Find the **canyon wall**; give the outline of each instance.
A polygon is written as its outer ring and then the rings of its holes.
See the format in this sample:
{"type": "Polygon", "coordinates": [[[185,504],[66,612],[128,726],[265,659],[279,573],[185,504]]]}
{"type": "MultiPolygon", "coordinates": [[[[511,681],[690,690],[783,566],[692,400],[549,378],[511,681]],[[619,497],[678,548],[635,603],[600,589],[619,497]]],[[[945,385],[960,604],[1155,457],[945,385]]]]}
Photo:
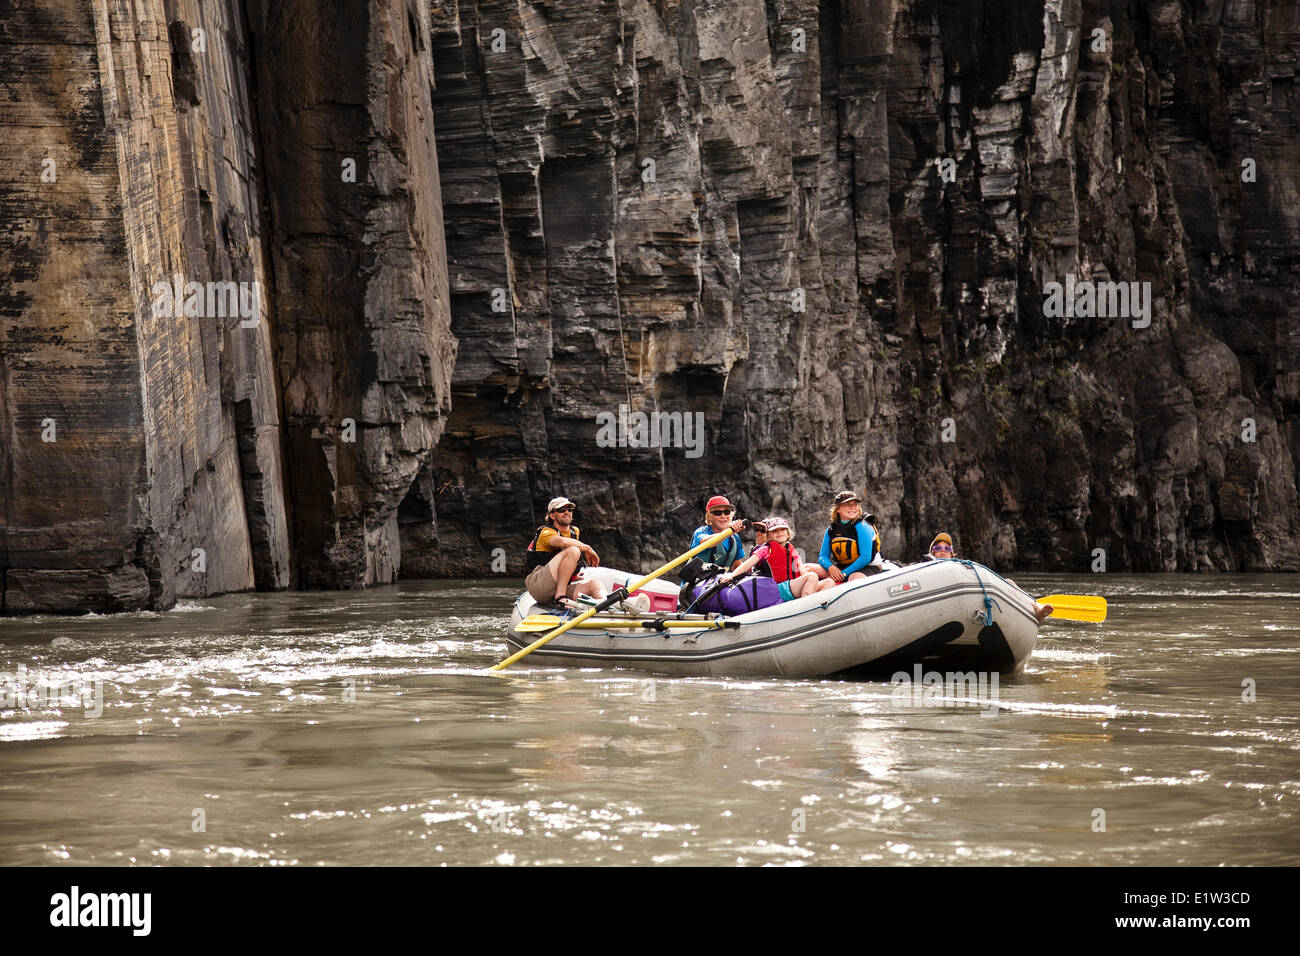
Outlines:
{"type": "Polygon", "coordinates": [[[459,0],[434,7],[433,52],[454,331],[462,346],[449,427],[429,465],[440,544],[430,571],[486,571],[495,548],[517,569],[520,545],[554,492],[579,502],[579,522],[609,563],[646,564],[682,550],[709,494],[727,492],[748,518],[784,511],[815,550],[831,495],[844,486],[863,492],[890,555],[917,556],[940,528],[956,533],[959,551],[1003,568],[1170,570],[1300,569],[1296,485],[1300,396],[1300,103],[1295,82],[1300,16],[1295,2],[938,2],[934,0],[731,0],[589,4],[459,0]],[[700,458],[689,448],[603,447],[597,416],[630,410],[703,416],[707,439],[700,458]],[[1050,283],[1150,282],[1151,319],[1044,314],[1050,283]]]}
{"type": "Polygon", "coordinates": [[[436,443],[450,403],[451,340],[427,52],[427,5],[341,3],[335,17],[313,4],[117,0],[113,2],[36,4],[7,10],[0,46],[4,232],[0,239],[0,592],[5,612],[168,608],[178,596],[296,586],[360,586],[394,580],[398,572],[397,510],[415,473],[436,443]],[[162,289],[235,282],[245,301],[204,294],[174,304],[162,289]],[[351,182],[342,173],[347,158],[358,168],[351,182]]]}
{"type": "Polygon", "coordinates": [[[1300,466],[1300,4],[1292,0],[839,0],[476,0],[137,0],[7,5],[0,56],[0,610],[7,613],[165,608],[179,597],[253,588],[360,587],[418,575],[514,575],[548,498],[567,493],[607,563],[645,567],[682,550],[709,494],[727,492],[747,517],[788,513],[804,547],[814,547],[832,494],[847,486],[864,494],[891,557],[913,557],[940,528],[955,533],[960,551],[998,567],[1087,570],[1103,551],[1109,570],[1300,569],[1297,471],[1300,466]],[[1150,317],[1045,308],[1054,283],[1150,283],[1150,317]],[[670,447],[646,447],[601,424],[643,412],[671,419],[670,447]],[[214,309],[211,294],[187,315],[187,283],[251,291],[250,310],[214,309]]]}

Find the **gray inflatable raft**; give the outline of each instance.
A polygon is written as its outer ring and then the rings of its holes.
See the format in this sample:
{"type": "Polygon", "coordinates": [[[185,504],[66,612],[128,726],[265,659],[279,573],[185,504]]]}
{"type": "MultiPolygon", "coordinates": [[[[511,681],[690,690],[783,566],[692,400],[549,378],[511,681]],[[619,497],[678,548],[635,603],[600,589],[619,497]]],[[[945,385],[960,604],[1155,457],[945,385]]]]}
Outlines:
{"type": "MultiPolygon", "coordinates": [[[[1032,651],[1039,631],[1032,597],[984,566],[955,558],[901,567],[790,602],[730,618],[738,626],[708,629],[692,627],[571,629],[519,662],[522,666],[624,667],[678,676],[884,676],[919,665],[1010,674],[1022,668],[1032,651]]],[[[526,592],[517,599],[507,636],[511,654],[537,640],[544,632],[518,632],[515,627],[533,611],[534,602],[526,592]]],[[[638,577],[609,567],[586,570],[609,590],[635,582],[638,577]]],[[[677,596],[676,585],[656,580],[643,590],[655,594],[677,596]]]]}

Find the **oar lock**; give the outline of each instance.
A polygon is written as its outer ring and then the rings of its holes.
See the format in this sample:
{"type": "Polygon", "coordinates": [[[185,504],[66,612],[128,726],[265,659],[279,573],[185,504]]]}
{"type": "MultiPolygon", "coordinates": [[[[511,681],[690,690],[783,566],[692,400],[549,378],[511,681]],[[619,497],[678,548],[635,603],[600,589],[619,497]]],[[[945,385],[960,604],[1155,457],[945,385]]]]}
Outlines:
{"type": "Polygon", "coordinates": [[[597,606],[597,611],[603,611],[627,599],[629,595],[626,584],[607,595],[606,599],[597,606]]]}

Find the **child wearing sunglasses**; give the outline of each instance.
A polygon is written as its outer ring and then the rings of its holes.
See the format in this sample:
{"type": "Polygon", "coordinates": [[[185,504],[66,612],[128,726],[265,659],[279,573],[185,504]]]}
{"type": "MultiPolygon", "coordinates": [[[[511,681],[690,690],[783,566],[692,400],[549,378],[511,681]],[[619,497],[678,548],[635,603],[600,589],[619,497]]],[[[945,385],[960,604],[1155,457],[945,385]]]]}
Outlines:
{"type": "Polygon", "coordinates": [[[698,556],[704,561],[733,571],[745,558],[745,551],[739,535],[746,523],[740,519],[731,520],[735,510],[731,503],[725,496],[717,495],[708,500],[705,510],[705,523],[694,531],[691,548],[696,547],[707,538],[721,532],[729,526],[737,533],[702,553],[698,556]]]}
{"type": "Polygon", "coordinates": [[[951,537],[945,532],[940,532],[931,543],[928,553],[923,560],[937,560],[954,558],[955,554],[951,537]]]}
{"type": "MultiPolygon", "coordinates": [[[[928,561],[951,559],[955,557],[955,550],[950,536],[945,532],[941,532],[935,537],[930,546],[929,552],[924,556],[923,560],[928,561]]],[[[1035,615],[1040,625],[1054,610],[1054,606],[1035,601],[1035,615]]],[[[1018,587],[1012,579],[1006,578],[1008,583],[1018,587]]]]}

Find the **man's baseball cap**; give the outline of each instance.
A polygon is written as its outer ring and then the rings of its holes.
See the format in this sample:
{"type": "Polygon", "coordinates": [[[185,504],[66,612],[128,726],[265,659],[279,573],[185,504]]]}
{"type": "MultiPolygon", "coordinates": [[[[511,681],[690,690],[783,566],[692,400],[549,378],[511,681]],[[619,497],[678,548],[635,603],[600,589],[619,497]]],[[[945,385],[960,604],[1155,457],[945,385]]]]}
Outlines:
{"type": "Polygon", "coordinates": [[[709,511],[717,507],[733,507],[731,502],[724,496],[718,495],[709,499],[705,507],[705,511],[709,511]]]}
{"type": "Polygon", "coordinates": [[[551,499],[547,509],[548,514],[556,511],[567,506],[572,506],[576,508],[575,503],[562,496],[551,499]]]}
{"type": "Polygon", "coordinates": [[[834,504],[839,505],[851,501],[856,501],[861,502],[861,498],[853,491],[842,491],[834,498],[834,504]]]}

